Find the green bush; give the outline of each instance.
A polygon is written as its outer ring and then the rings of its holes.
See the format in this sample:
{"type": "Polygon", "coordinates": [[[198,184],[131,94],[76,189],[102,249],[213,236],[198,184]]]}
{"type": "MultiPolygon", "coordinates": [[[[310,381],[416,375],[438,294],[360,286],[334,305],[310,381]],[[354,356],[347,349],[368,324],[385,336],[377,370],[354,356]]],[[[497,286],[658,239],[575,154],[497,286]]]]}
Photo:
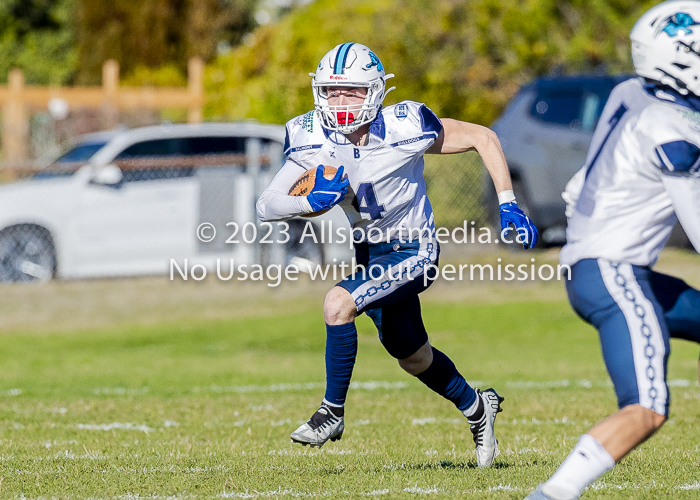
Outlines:
{"type": "Polygon", "coordinates": [[[368,45],[379,55],[388,71],[397,75],[390,83],[398,88],[387,99],[388,104],[407,99],[425,102],[441,117],[451,117],[482,124],[491,124],[520,85],[537,76],[555,71],[576,72],[599,70],[603,64],[608,72],[631,72],[628,35],[635,20],[655,1],[611,0],[527,1],[519,0],[439,0],[428,2],[417,0],[319,0],[290,13],[278,23],[260,28],[247,37],[244,44],[225,55],[221,55],[208,67],[206,85],[209,100],[205,113],[211,119],[238,119],[253,118],[263,122],[282,123],[312,108],[309,73],[325,53],[338,43],[354,41],[368,45]]]}
{"type": "Polygon", "coordinates": [[[78,60],[75,44],[75,27],[71,21],[74,14],[74,0],[58,0],[50,2],[35,0],[0,0],[0,71],[0,82],[6,83],[8,72],[13,68],[21,68],[27,84],[45,84],[62,85],[71,82],[77,70],[78,60]]]}

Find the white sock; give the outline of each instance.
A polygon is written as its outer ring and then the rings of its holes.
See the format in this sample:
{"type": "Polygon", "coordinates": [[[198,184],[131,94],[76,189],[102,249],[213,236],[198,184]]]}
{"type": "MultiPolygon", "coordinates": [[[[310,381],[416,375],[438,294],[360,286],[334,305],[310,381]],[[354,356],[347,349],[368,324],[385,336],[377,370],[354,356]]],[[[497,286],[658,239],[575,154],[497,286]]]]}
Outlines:
{"type": "Polygon", "coordinates": [[[332,403],[328,401],[324,398],[322,401],[322,403],[327,405],[328,406],[336,408],[342,408],[345,406],[332,403]]]}
{"type": "Polygon", "coordinates": [[[477,411],[481,398],[478,393],[477,393],[476,397],[474,401],[471,406],[464,410],[463,413],[468,419],[477,411]]]}
{"type": "Polygon", "coordinates": [[[585,488],[596,479],[614,467],[615,461],[597,440],[588,434],[584,434],[571,452],[550,479],[542,485],[541,490],[547,495],[556,500],[577,500],[585,488]]]}

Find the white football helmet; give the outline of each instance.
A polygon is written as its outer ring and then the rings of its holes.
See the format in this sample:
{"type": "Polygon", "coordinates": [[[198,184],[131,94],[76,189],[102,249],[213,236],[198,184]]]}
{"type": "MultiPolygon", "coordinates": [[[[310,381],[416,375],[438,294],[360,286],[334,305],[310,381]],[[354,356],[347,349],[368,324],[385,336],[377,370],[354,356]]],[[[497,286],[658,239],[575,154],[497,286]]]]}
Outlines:
{"type": "Polygon", "coordinates": [[[396,87],[386,90],[386,80],[395,75],[386,73],[380,59],[366,46],[358,43],[343,43],[335,47],[323,56],[315,73],[310,73],[315,107],[325,128],[345,134],[352,133],[363,125],[373,121],[381,108],[386,94],[396,87]],[[367,89],[367,94],[362,104],[337,106],[330,106],[328,102],[328,90],[333,87],[363,87],[367,89]]]}
{"type": "Polygon", "coordinates": [[[632,58],[636,73],[640,76],[670,86],[685,96],[689,93],[700,95],[700,1],[690,0],[670,0],[654,6],[641,16],[630,33],[632,58]]]}

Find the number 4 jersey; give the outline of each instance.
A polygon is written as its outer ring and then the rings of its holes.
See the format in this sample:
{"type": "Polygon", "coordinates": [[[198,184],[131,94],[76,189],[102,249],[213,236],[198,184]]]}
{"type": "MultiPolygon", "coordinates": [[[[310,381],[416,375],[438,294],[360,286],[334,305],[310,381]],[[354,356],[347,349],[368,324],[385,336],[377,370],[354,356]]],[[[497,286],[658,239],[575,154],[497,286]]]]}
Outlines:
{"type": "Polygon", "coordinates": [[[563,196],[567,203],[567,243],[562,250],[560,258],[562,264],[572,265],[584,258],[601,258],[644,266],[653,266],[675,223],[679,219],[695,248],[700,250],[700,99],[681,95],[670,89],[645,85],[637,78],[619,84],[612,92],[594,134],[585,165],[569,182],[563,196]]]}
{"type": "Polygon", "coordinates": [[[433,112],[423,104],[410,101],[382,108],[370,126],[368,143],[363,146],[352,145],[342,134],[331,132],[323,128],[314,111],[290,120],[286,126],[285,152],[287,160],[258,201],[257,208],[259,219],[266,221],[282,219],[312,211],[305,198],[288,196],[288,191],[294,182],[303,172],[321,165],[344,167],[350,183],[350,190],[340,205],[345,212],[353,228],[362,228],[357,234],[369,235],[371,242],[401,239],[408,240],[411,233],[416,240],[419,231],[433,232],[434,228],[432,208],[428,199],[423,174],[424,165],[423,154],[435,141],[442,129],[442,124],[433,112]]]}

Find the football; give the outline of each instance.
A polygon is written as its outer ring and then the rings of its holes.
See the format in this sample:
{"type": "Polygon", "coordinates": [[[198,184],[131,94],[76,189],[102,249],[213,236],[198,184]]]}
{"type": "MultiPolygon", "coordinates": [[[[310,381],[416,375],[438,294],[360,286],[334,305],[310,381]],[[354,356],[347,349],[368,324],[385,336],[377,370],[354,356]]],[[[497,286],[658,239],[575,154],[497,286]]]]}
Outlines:
{"type": "MultiPolygon", "coordinates": [[[[293,184],[288,194],[292,196],[306,196],[314,186],[315,182],[316,169],[312,168],[302,174],[293,184]]],[[[330,181],[335,176],[337,169],[331,166],[324,166],[324,177],[330,181]]],[[[326,213],[329,209],[325,209],[307,214],[303,214],[302,217],[314,217],[326,213]]]]}

